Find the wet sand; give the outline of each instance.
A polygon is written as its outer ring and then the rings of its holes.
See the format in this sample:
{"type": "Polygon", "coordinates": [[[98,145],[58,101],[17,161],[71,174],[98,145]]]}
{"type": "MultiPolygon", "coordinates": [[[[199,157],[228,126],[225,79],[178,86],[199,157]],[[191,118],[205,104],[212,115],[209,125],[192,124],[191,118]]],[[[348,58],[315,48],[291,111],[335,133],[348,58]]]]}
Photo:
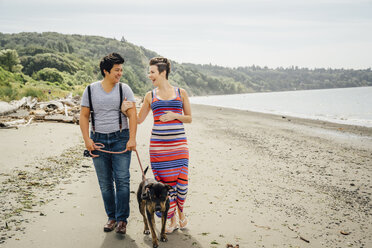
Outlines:
{"type": "MultiPolygon", "coordinates": [[[[160,247],[226,247],[227,242],[242,247],[372,247],[372,217],[372,129],[324,122],[197,105],[192,105],[193,123],[185,125],[190,147],[189,192],[185,208],[190,228],[168,235],[168,243],[160,243],[160,247]]],[[[127,235],[123,237],[113,233],[103,233],[102,227],[106,219],[95,173],[90,160],[82,157],[83,144],[78,126],[70,124],[40,123],[14,130],[0,130],[1,150],[0,164],[1,200],[0,247],[152,247],[150,236],[143,235],[142,217],[139,213],[134,193],[140,181],[141,175],[136,156],[132,155],[131,176],[131,214],[129,220],[127,235]],[[63,135],[53,134],[54,130],[63,135]]],[[[143,165],[149,165],[148,146],[152,122],[150,116],[138,129],[138,149],[143,165]]]]}

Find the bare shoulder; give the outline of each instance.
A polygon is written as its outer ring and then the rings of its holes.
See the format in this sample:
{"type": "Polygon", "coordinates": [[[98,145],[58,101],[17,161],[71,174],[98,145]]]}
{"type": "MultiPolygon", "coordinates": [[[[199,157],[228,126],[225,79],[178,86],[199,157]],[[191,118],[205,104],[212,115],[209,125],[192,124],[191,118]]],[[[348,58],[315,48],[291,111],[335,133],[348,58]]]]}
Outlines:
{"type": "Polygon", "coordinates": [[[152,91],[148,91],[145,96],[145,98],[151,98],[152,96],[152,91]]]}
{"type": "Polygon", "coordinates": [[[151,102],[152,97],[151,92],[152,94],[152,91],[148,91],[145,96],[144,99],[145,102],[151,102]]]}
{"type": "Polygon", "coordinates": [[[188,97],[187,91],[185,89],[181,88],[180,89],[180,93],[182,97],[188,97]]]}
{"type": "Polygon", "coordinates": [[[187,96],[187,91],[185,89],[181,88],[180,89],[181,95],[187,96]]]}

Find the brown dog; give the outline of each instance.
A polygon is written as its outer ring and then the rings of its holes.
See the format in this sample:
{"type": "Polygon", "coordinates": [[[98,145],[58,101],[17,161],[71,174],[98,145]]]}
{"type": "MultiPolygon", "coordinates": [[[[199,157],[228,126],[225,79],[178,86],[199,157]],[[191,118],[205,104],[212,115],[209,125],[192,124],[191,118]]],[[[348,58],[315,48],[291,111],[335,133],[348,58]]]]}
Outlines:
{"type": "MultiPolygon", "coordinates": [[[[137,193],[137,201],[138,199],[140,213],[142,214],[144,223],[144,234],[149,235],[151,229],[153,248],[158,247],[158,241],[155,230],[155,225],[154,212],[160,212],[161,214],[162,225],[161,229],[160,240],[165,243],[168,240],[165,231],[167,216],[169,208],[169,203],[168,192],[172,187],[168,185],[158,182],[153,179],[144,179],[140,184],[137,193]]],[[[146,174],[148,166],[143,173],[146,174]]]]}

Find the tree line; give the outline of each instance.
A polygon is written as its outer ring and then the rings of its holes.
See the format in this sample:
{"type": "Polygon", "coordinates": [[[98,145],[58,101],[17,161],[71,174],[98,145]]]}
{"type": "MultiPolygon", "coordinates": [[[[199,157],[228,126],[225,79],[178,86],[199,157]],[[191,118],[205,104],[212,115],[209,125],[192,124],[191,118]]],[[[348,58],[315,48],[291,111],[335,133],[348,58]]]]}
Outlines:
{"type": "MultiPolygon", "coordinates": [[[[126,60],[124,64],[122,82],[126,83],[131,86],[135,94],[142,95],[153,87],[147,77],[148,59],[159,55],[155,52],[128,42],[123,36],[120,41],[114,38],[106,38],[97,36],[79,35],[68,35],[52,32],[44,33],[26,33],[8,34],[0,33],[0,99],[10,100],[18,98],[26,94],[30,94],[39,98],[43,98],[47,90],[52,89],[53,93],[62,95],[71,92],[75,94],[81,94],[87,84],[102,79],[98,64],[101,58],[109,53],[114,52],[122,54],[126,60]]],[[[169,79],[177,86],[183,87],[192,95],[229,94],[252,92],[332,88],[367,86],[372,86],[372,73],[370,68],[362,70],[330,69],[311,69],[294,67],[272,69],[265,67],[254,66],[230,68],[213,65],[200,65],[185,63],[181,64],[172,60],[172,72],[169,79]]]]}

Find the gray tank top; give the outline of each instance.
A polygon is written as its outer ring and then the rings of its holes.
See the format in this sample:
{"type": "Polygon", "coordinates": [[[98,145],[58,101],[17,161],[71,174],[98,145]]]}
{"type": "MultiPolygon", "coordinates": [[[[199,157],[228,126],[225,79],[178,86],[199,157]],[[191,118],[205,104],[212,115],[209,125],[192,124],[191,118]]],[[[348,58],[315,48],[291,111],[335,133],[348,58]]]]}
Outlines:
{"type": "MultiPolygon", "coordinates": [[[[120,88],[118,82],[109,93],[105,92],[101,85],[101,81],[91,83],[91,93],[92,103],[94,111],[95,123],[95,131],[99,133],[110,133],[115,132],[120,130],[119,125],[119,116],[118,112],[120,108],[120,94],[119,92],[120,88]]],[[[136,102],[135,101],[134,95],[130,87],[126,84],[122,83],[123,101],[126,97],[128,101],[136,102]]],[[[90,108],[87,87],[84,92],[82,97],[81,106],[90,108]]],[[[127,117],[121,113],[122,123],[122,129],[129,129],[127,117]]]]}

